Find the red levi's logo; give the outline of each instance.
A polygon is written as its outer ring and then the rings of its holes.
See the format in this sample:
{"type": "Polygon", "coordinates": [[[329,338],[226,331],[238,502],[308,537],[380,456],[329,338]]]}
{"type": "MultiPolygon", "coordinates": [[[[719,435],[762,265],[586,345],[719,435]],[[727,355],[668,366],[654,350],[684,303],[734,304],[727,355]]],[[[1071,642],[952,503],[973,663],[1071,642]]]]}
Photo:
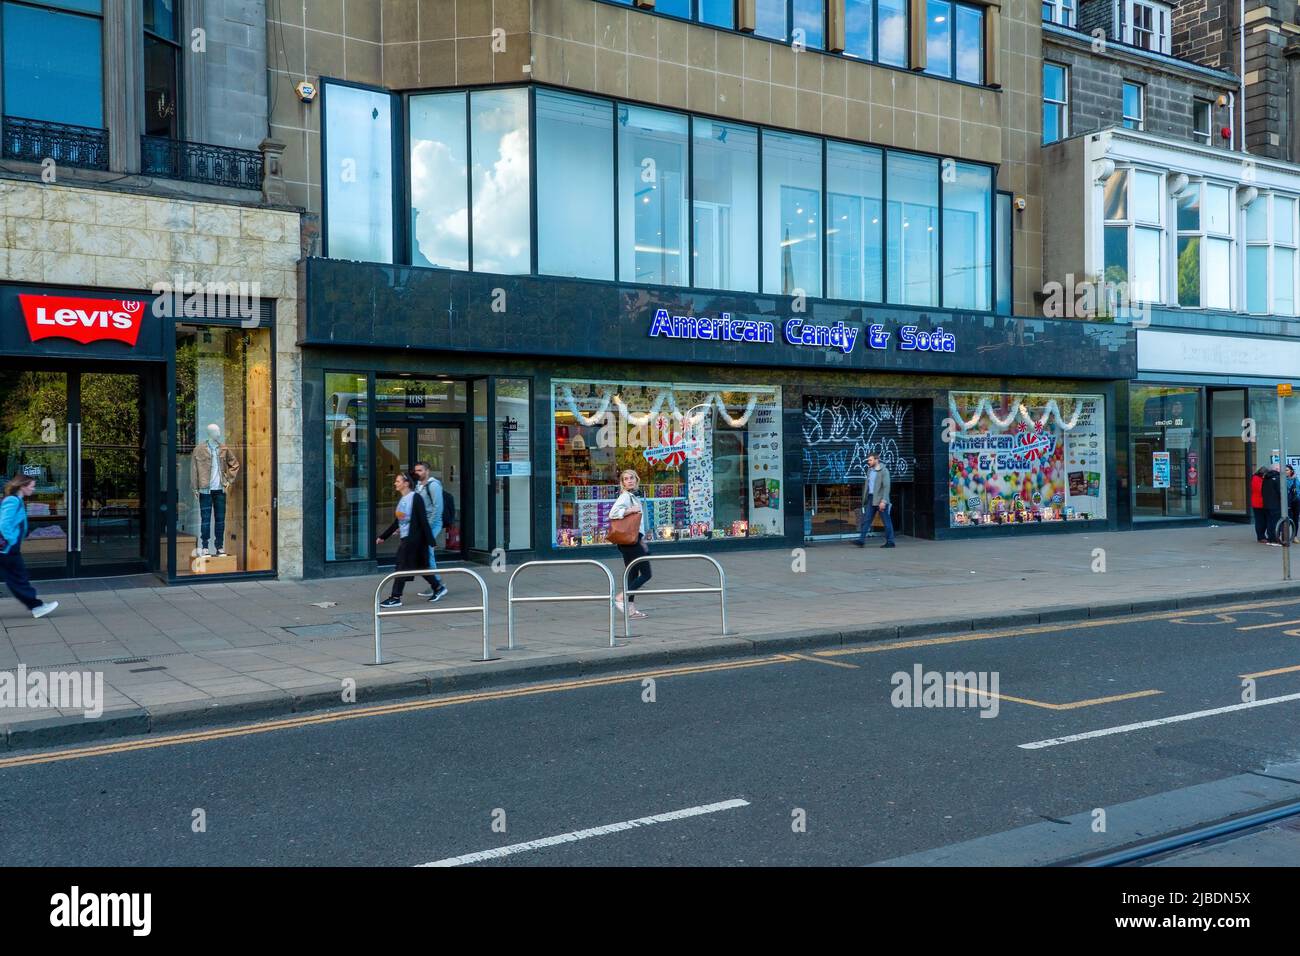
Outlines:
{"type": "Polygon", "coordinates": [[[140,331],[144,310],[143,301],[19,294],[19,298],[31,340],[36,341],[47,338],[66,338],[84,344],[105,340],[120,341],[132,347],[136,345],[140,331]]]}

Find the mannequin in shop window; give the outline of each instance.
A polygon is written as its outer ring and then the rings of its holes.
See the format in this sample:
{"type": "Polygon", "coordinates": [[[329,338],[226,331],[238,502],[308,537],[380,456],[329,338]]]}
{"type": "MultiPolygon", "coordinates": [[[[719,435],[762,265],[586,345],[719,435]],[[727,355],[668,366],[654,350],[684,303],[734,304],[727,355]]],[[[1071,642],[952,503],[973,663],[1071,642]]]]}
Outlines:
{"type": "Polygon", "coordinates": [[[192,490],[199,503],[200,519],[200,538],[193,556],[225,555],[224,543],[226,504],[226,495],[240,468],[239,460],[224,443],[220,425],[213,423],[207,426],[207,439],[195,445],[192,455],[192,490]]]}

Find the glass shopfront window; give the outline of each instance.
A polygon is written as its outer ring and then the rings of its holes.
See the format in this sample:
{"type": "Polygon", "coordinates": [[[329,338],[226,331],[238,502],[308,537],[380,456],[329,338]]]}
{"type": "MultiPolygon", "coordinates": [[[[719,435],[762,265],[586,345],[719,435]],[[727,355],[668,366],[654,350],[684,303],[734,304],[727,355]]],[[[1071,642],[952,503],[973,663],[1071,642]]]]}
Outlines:
{"type": "Polygon", "coordinates": [[[613,110],[610,101],[545,90],[536,91],[538,269],[541,274],[612,280],[615,273],[613,135],[613,110]]]}
{"type": "Polygon", "coordinates": [[[814,138],[764,131],[762,139],[763,155],[763,284],[766,293],[819,297],[821,293],[821,230],[822,142],[814,138]]]}
{"type": "Polygon", "coordinates": [[[758,292],[758,130],[753,127],[696,117],[692,122],[693,148],[694,284],[696,288],[758,292]]]}
{"type": "Polygon", "coordinates": [[[371,418],[367,402],[368,377],[365,373],[343,372],[326,372],[325,377],[325,535],[327,560],[366,558],[371,538],[369,518],[369,449],[371,418]]]}
{"type": "Polygon", "coordinates": [[[958,428],[949,446],[950,525],[954,527],[1098,519],[1106,518],[1106,431],[1104,397],[1097,395],[1067,395],[1008,393],[954,393],[949,394],[949,413],[958,428]]]}
{"type": "Polygon", "coordinates": [[[272,570],[273,563],[274,430],[270,330],[178,325],[176,347],[177,523],[177,571],[178,576],[272,570]]]}
{"type": "Polygon", "coordinates": [[[530,548],[533,511],[531,504],[532,473],[531,446],[530,382],[526,379],[501,379],[495,381],[495,438],[496,444],[494,476],[495,484],[495,515],[498,545],[507,550],[521,550],[530,548]]]}
{"type": "Polygon", "coordinates": [[[1200,456],[1204,443],[1200,414],[1201,388],[1192,387],[1137,386],[1130,390],[1130,438],[1134,520],[1169,518],[1198,518],[1202,516],[1201,493],[1203,464],[1200,456]]]}
{"type": "Polygon", "coordinates": [[[450,413],[463,414],[466,409],[466,382],[436,377],[401,376],[396,378],[380,378],[376,381],[375,404],[377,413],[450,413]]]}
{"type": "Polygon", "coordinates": [[[740,538],[784,534],[781,390],[775,387],[654,383],[557,381],[553,384],[554,446],[554,543],[562,548],[605,543],[609,511],[619,492],[619,472],[631,468],[639,474],[649,537],[663,541],[708,538],[740,538]]]}
{"type": "Polygon", "coordinates": [[[882,299],[883,234],[882,211],[882,179],[883,163],[881,150],[836,142],[827,142],[827,200],[829,220],[827,226],[828,298],[878,302],[882,299]]]}
{"type": "Polygon", "coordinates": [[[943,300],[945,308],[987,311],[990,307],[992,279],[991,210],[993,194],[992,171],[987,167],[957,162],[954,181],[943,185],[943,300]]]}
{"type": "Polygon", "coordinates": [[[939,163],[937,159],[889,152],[887,169],[888,193],[888,272],[887,289],[888,301],[896,305],[938,305],[938,249],[939,163]]]}

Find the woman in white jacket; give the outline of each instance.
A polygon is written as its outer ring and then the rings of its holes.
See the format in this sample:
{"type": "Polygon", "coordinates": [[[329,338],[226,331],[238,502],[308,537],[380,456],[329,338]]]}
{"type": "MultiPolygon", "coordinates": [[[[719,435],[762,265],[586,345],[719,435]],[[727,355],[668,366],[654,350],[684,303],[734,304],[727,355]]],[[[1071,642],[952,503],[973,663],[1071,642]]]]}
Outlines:
{"type": "MultiPolygon", "coordinates": [[[[629,514],[637,513],[641,515],[640,527],[636,543],[618,546],[625,568],[636,558],[649,555],[649,549],[644,536],[647,525],[642,501],[635,493],[639,485],[639,477],[636,471],[629,469],[623,471],[620,476],[621,492],[608,514],[610,519],[622,518],[629,514]]],[[[633,619],[643,619],[646,615],[635,608],[633,592],[646,584],[652,577],[649,562],[644,562],[637,565],[628,580],[627,600],[629,605],[628,616],[633,619]]],[[[615,598],[615,607],[622,613],[624,595],[621,591],[615,598]]]]}

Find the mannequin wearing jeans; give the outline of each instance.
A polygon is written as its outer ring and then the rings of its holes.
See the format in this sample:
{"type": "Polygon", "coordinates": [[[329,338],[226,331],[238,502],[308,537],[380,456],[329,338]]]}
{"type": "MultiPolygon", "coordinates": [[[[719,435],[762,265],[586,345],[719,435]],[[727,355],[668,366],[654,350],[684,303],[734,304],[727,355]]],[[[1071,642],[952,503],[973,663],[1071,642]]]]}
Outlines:
{"type": "Polygon", "coordinates": [[[207,439],[194,447],[192,462],[192,489],[198,501],[200,518],[200,532],[196,555],[225,554],[224,543],[227,492],[239,470],[239,461],[223,442],[220,425],[214,423],[207,426],[207,439]]]}

